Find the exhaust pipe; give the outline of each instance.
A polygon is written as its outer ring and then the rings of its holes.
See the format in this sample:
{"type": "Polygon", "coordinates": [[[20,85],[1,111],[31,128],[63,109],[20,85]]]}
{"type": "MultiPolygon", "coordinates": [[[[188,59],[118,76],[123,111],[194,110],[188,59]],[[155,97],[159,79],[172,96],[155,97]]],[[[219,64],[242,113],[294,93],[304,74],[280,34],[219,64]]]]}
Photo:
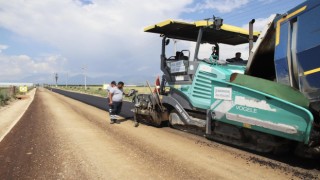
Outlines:
{"type": "Polygon", "coordinates": [[[252,19],[249,23],[249,58],[251,55],[251,50],[253,47],[253,40],[254,42],[253,35],[253,24],[255,23],[255,19],[252,19]]]}

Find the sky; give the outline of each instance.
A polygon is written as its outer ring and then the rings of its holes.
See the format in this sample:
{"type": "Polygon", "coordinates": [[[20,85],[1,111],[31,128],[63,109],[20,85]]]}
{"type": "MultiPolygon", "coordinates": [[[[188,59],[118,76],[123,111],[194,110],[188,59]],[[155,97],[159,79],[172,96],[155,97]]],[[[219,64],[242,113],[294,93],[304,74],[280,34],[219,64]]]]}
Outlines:
{"type": "MultiPolygon", "coordinates": [[[[114,79],[132,83],[138,83],[144,79],[153,78],[161,74],[160,67],[160,52],[161,38],[156,34],[142,32],[145,27],[169,19],[183,20],[192,22],[214,16],[224,18],[224,23],[248,28],[248,23],[252,18],[256,19],[255,30],[260,31],[266,25],[268,17],[272,14],[283,13],[304,1],[300,0],[175,0],[40,0],[0,0],[0,82],[19,82],[26,81],[34,83],[53,83],[53,73],[58,73],[60,83],[64,82],[69,78],[81,76],[84,72],[92,83],[108,82],[114,79]]],[[[244,58],[247,58],[248,50],[247,44],[238,46],[221,46],[222,59],[232,56],[238,51],[242,52],[244,58]]],[[[193,44],[186,45],[185,42],[177,42],[177,48],[193,48],[193,44]]],[[[210,45],[204,53],[210,52],[210,45]]]]}

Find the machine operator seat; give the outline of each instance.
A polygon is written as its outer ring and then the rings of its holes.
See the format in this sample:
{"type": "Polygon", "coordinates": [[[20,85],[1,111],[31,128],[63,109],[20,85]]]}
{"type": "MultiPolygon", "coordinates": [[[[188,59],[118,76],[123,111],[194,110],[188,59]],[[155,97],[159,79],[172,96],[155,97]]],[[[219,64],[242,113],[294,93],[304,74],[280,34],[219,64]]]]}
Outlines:
{"type": "Polygon", "coordinates": [[[184,53],[180,51],[177,51],[176,54],[175,59],[180,60],[188,60],[188,57],[184,55],[184,53]]]}

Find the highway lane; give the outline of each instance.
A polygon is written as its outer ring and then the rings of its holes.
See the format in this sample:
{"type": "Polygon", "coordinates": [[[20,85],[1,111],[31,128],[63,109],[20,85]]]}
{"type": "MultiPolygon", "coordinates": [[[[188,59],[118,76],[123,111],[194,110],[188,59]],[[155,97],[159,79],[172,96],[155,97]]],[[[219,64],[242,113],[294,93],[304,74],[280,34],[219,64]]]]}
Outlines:
{"type": "MultiPolygon", "coordinates": [[[[109,107],[107,99],[109,98],[95,96],[81,93],[67,91],[59,89],[55,89],[53,88],[51,89],[54,93],[55,92],[79,101],[98,108],[104,110],[108,111],[109,107]]],[[[133,103],[125,101],[124,100],[120,116],[121,116],[127,119],[128,118],[133,118],[133,112],[130,110],[134,108],[133,103]]]]}

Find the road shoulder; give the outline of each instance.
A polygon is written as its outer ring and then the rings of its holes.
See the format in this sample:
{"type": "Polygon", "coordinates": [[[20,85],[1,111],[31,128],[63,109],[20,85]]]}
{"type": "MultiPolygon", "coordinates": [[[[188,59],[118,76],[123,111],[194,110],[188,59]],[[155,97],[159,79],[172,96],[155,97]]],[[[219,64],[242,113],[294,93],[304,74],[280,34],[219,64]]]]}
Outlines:
{"type": "Polygon", "coordinates": [[[35,92],[36,94],[36,89],[34,89],[27,93],[28,98],[23,99],[14,101],[12,102],[8,105],[0,109],[0,143],[3,139],[10,131],[20,119],[23,115],[30,105],[34,98],[35,92]]]}

